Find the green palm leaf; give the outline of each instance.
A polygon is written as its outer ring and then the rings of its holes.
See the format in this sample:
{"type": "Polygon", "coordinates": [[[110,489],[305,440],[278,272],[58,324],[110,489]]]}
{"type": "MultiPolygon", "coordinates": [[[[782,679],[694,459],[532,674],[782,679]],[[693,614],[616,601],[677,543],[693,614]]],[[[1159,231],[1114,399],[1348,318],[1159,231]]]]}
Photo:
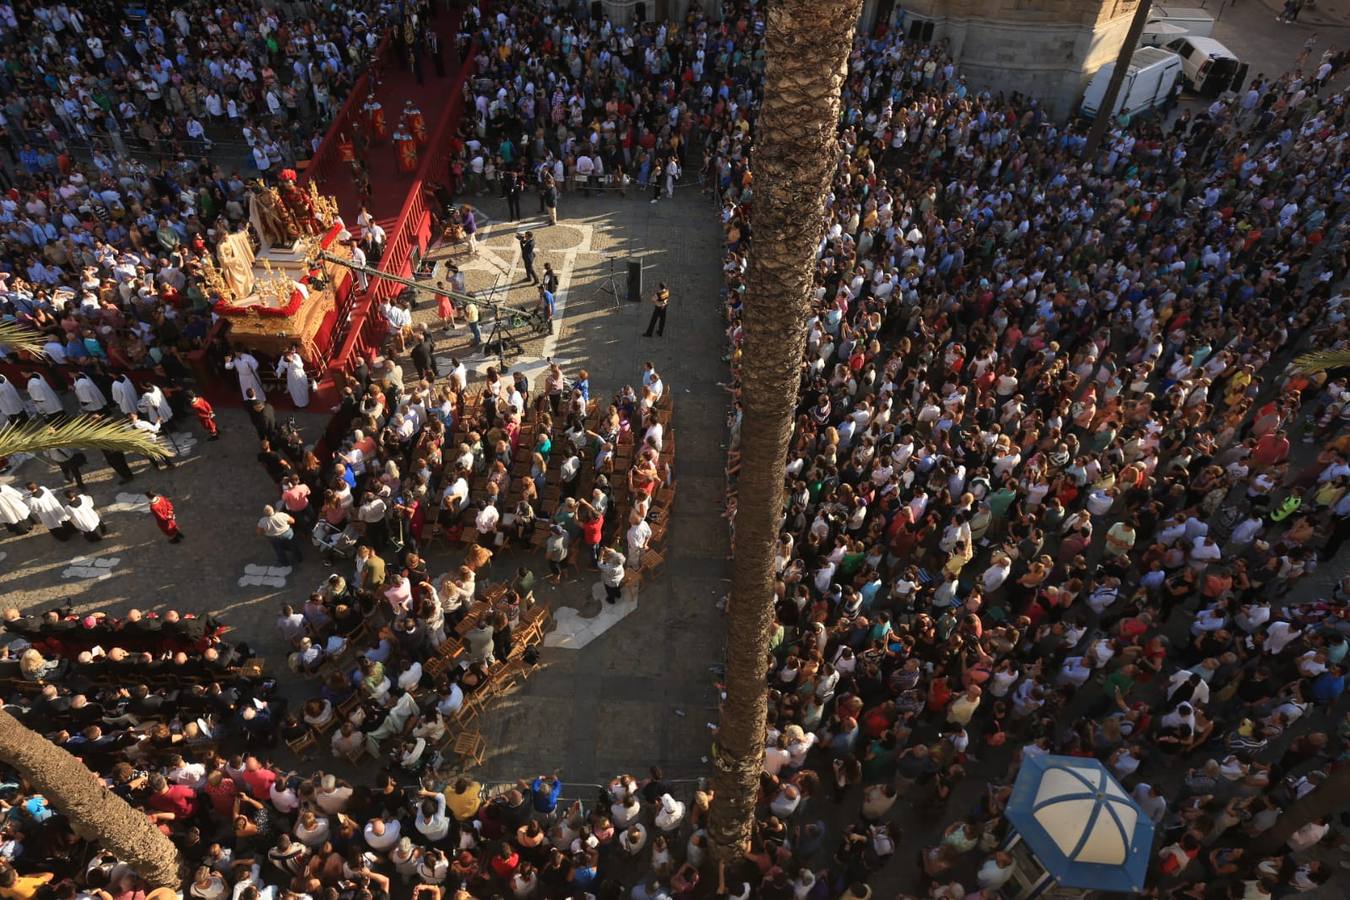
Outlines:
{"type": "Polygon", "coordinates": [[[126,423],[94,415],[83,415],[59,420],[54,423],[32,422],[0,428],[0,458],[21,453],[36,454],[56,448],[84,448],[141,454],[161,458],[167,456],[168,452],[151,433],[137,429],[126,423]]]}
{"type": "Polygon", "coordinates": [[[39,332],[14,322],[0,321],[0,349],[27,353],[37,357],[45,357],[43,335],[39,332]]]}
{"type": "Polygon", "coordinates": [[[1304,372],[1315,372],[1339,368],[1350,367],[1350,349],[1335,349],[1310,352],[1296,358],[1294,367],[1304,372]]]}

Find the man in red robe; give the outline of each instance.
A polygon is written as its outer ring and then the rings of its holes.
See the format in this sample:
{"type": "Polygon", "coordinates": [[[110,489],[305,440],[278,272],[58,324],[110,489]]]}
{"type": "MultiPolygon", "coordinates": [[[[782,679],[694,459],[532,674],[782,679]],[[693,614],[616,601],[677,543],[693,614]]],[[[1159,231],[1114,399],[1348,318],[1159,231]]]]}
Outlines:
{"type": "Polygon", "coordinates": [[[418,154],[416,145],[411,135],[400,127],[394,134],[393,139],[397,154],[400,172],[411,173],[417,171],[418,161],[418,154]]]}
{"type": "Polygon", "coordinates": [[[406,123],[406,129],[411,135],[414,141],[420,146],[425,145],[428,137],[424,116],[420,110],[410,100],[405,102],[403,118],[406,123]]]}
{"type": "Polygon", "coordinates": [[[356,151],[354,142],[344,133],[339,137],[338,149],[341,160],[349,165],[355,165],[356,161],[356,151]]]}
{"type": "Polygon", "coordinates": [[[220,436],[213,407],[206,398],[189,391],[190,406],[194,411],[202,428],[206,431],[209,440],[218,440],[220,436]]]}
{"type": "Polygon", "coordinates": [[[388,127],[382,105],[372,94],[362,108],[366,118],[367,126],[375,143],[383,142],[388,136],[388,127]]]}
{"type": "Polygon", "coordinates": [[[183,533],[179,530],[173,505],[169,499],[152,491],[148,491],[146,495],[150,502],[150,510],[160,530],[169,538],[169,543],[180,543],[184,538],[183,533]]]}

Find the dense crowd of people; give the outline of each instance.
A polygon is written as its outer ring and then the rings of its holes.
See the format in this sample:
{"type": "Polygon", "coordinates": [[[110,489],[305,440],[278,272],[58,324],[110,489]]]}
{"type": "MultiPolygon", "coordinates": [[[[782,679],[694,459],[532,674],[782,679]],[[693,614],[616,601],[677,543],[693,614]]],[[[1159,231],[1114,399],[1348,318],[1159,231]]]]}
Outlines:
{"type": "MultiPolygon", "coordinates": [[[[4,98],[4,150],[9,158],[6,187],[58,175],[74,154],[95,151],[117,157],[133,152],[159,159],[227,152],[261,172],[309,155],[301,144],[321,135],[391,23],[401,24],[401,8],[367,1],[331,7],[317,4],[276,5],[241,0],[220,6],[188,1],[157,9],[110,2],[38,4],[7,3],[0,7],[0,26],[7,36],[6,62],[0,83],[4,98]]],[[[411,6],[430,12],[428,2],[411,6]]]]}
{"type": "MultiPolygon", "coordinates": [[[[1243,92],[1167,123],[1149,119],[1112,131],[1099,157],[1083,160],[1084,133],[1049,122],[1033,99],[971,91],[942,46],[893,37],[857,42],[844,95],[840,161],[827,202],[777,556],[777,617],[763,795],[766,812],[783,819],[814,794],[862,797],[862,822],[845,834],[835,861],[863,881],[896,850],[886,813],[900,800],[930,814],[959,814],[934,844],[914,848],[928,895],[954,897],[998,889],[1013,876],[1004,808],[1021,759],[1055,752],[1102,759],[1158,828],[1149,888],[1167,896],[1252,898],[1317,888],[1332,872],[1307,851],[1329,831],[1326,818],[1307,822],[1264,855],[1250,853],[1287,805],[1315,788],[1344,756],[1350,731],[1342,716],[1347,625],[1344,592],[1289,594],[1338,550],[1350,525],[1346,379],[1289,365],[1295,350],[1344,347],[1346,93],[1317,93],[1303,73],[1256,78],[1243,92]],[[961,792],[983,759],[984,790],[961,792]]],[[[725,307],[736,396],[747,254],[753,239],[752,106],[743,103],[717,120],[706,139],[727,235],[725,307]]],[[[729,514],[733,522],[741,419],[733,411],[729,514]]],[[[1319,88],[1342,63],[1328,51],[1319,88]]],[[[783,854],[781,842],[760,834],[766,853],[783,854]]]]}
{"type": "MultiPolygon", "coordinates": [[[[251,196],[263,181],[294,180],[294,161],[309,158],[382,34],[389,29],[417,67],[428,54],[429,24],[444,5],[425,1],[411,4],[298,5],[294,12],[269,4],[176,4],[133,19],[133,4],[0,5],[0,20],[11,34],[0,75],[4,130],[0,148],[0,315],[42,333],[46,360],[64,371],[84,371],[108,393],[114,377],[127,371],[168,386],[193,380],[188,354],[206,348],[213,331],[213,290],[204,270],[222,240],[247,225],[251,196]],[[229,142],[237,142],[237,153],[223,152],[229,142]]],[[[353,237],[354,251],[376,263],[383,238],[366,216],[353,237]]],[[[58,391],[75,385],[55,370],[48,376],[58,391]]],[[[7,401],[2,411],[7,420],[23,413],[7,401]]],[[[208,366],[220,366],[222,352],[213,347],[208,366]]]]}
{"type": "MultiPolygon", "coordinates": [[[[12,682],[30,684],[14,711],[87,762],[177,841],[190,867],[184,890],[193,896],[378,898],[397,890],[462,896],[661,898],[716,896],[869,900],[879,875],[921,882],[914,897],[991,896],[1013,876],[1004,809],[1022,759],[1047,752],[1100,758],[1158,828],[1148,889],[1160,896],[1260,898],[1315,889],[1333,874],[1316,849],[1334,823],[1315,817],[1258,854],[1284,809],[1328,780],[1350,741],[1343,701],[1349,585],[1311,594],[1305,583],[1350,535],[1350,390],[1345,379],[1289,365],[1297,350],[1345,348],[1345,95],[1284,74],[1170,122],[1139,120],[1113,130],[1098,159],[1081,160],[1084,133],[1049,121],[1032,99],[971,91],[942,46],[892,36],[857,39],[845,88],[840,161],[827,204],[778,551],[770,723],[755,833],[739,866],[712,865],[703,828],[709,793],[681,794],[661,777],[618,776],[595,801],[565,804],[556,773],[496,790],[448,771],[441,750],[500,671],[523,657],[535,576],[528,567],[488,582],[494,554],[509,543],[541,550],[555,580],[589,563],[616,601],[660,542],[671,479],[670,388],[652,366],[605,405],[592,398],[587,374],[490,372],[480,387],[457,359],[441,374],[429,333],[392,313],[418,377],[407,382],[397,356],[370,355],[346,379],[326,465],[256,396],[246,405],[280,496],[257,525],[286,563],[313,532],[334,572],[306,601],[282,607],[276,623],[293,673],[317,679],[317,695],[291,706],[214,622],[171,616],[5,618],[12,682]],[[383,766],[374,784],[274,762],[282,742],[298,752],[383,766]],[[422,553],[436,540],[465,545],[463,565],[434,576],[422,553]],[[945,821],[933,843],[904,839],[918,819],[945,821]]],[[[467,190],[642,184],[663,195],[684,164],[700,165],[725,223],[724,292],[731,397],[727,517],[734,526],[740,431],[741,304],[754,228],[753,138],[765,27],[758,4],[726,2],[722,18],[618,28],[542,2],[469,16],[481,49],[457,168],[467,190]]],[[[0,894],[134,896],[142,886],[116,859],[75,857],[68,824],[47,799],[18,784],[9,787],[0,894]]],[[[153,351],[176,344],[99,296],[96,335],[134,334],[153,351]]],[[[203,236],[171,213],[132,226],[167,249],[203,236]]],[[[58,343],[91,347],[50,311],[58,343]]],[[[33,283],[12,274],[7,304],[33,283]]]]}

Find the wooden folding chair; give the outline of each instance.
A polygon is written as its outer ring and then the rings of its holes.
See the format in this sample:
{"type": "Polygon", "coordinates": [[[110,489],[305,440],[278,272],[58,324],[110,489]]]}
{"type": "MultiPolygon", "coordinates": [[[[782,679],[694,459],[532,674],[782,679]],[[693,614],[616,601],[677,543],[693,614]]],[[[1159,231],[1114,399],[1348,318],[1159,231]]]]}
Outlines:
{"type": "Polygon", "coordinates": [[[353,695],[338,705],[338,713],[342,720],[346,720],[350,718],[351,714],[360,706],[361,700],[359,694],[353,693],[353,695]]]}
{"type": "Polygon", "coordinates": [[[464,767],[482,765],[485,757],[485,740],[479,731],[462,731],[454,737],[452,747],[452,752],[459,757],[464,767]]]}
{"type": "MultiPolygon", "coordinates": [[[[516,688],[520,682],[526,679],[531,669],[523,660],[515,656],[515,647],[513,647],[513,657],[502,664],[495,674],[489,686],[493,696],[500,696],[516,688]]],[[[519,645],[522,653],[524,645],[519,645]]]]}
{"type": "Polygon", "coordinates": [[[649,542],[649,546],[662,545],[666,536],[667,527],[663,520],[663,522],[653,525],[649,542]]]}
{"type": "Polygon", "coordinates": [[[663,555],[650,547],[644,550],[641,560],[640,569],[644,574],[653,574],[664,565],[665,560],[663,555]]]}
{"type": "Polygon", "coordinates": [[[483,703],[481,697],[476,693],[466,697],[460,707],[455,713],[452,720],[459,730],[463,730],[478,718],[482,710],[483,703]]]}
{"type": "Polygon", "coordinates": [[[545,546],[549,533],[549,524],[543,520],[536,520],[535,527],[530,542],[531,548],[537,550],[545,546]]]}
{"type": "Polygon", "coordinates": [[[435,657],[450,663],[456,662],[466,651],[464,644],[460,641],[453,638],[447,638],[436,648],[435,657]]]}
{"type": "Polygon", "coordinates": [[[315,735],[312,729],[306,731],[304,735],[293,740],[286,741],[288,748],[300,758],[305,758],[308,751],[315,747],[317,743],[315,735]]]}
{"type": "Polygon", "coordinates": [[[523,613],[521,619],[521,625],[519,630],[520,640],[525,643],[536,643],[542,640],[546,628],[551,619],[551,613],[545,604],[538,603],[523,613]]]}
{"type": "Polygon", "coordinates": [[[327,722],[319,726],[312,726],[316,739],[320,739],[327,738],[332,731],[337,727],[339,721],[335,707],[334,714],[327,722]]]}
{"type": "Polygon", "coordinates": [[[430,656],[423,665],[423,671],[434,679],[438,679],[449,669],[450,663],[447,659],[439,656],[430,656]]]}
{"type": "Polygon", "coordinates": [[[665,526],[668,522],[670,511],[670,507],[653,504],[648,510],[647,518],[649,522],[654,528],[658,525],[665,526]]]}

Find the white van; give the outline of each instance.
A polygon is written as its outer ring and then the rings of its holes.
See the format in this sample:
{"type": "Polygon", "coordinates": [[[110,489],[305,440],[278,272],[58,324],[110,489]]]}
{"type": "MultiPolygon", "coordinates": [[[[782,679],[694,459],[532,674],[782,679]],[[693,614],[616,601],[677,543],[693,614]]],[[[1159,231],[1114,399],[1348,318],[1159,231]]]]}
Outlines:
{"type": "Polygon", "coordinates": [[[1213,15],[1201,8],[1163,7],[1155,7],[1148,17],[1139,45],[1152,47],[1161,46],[1180,36],[1207,37],[1212,34],[1215,22],[1213,15]]]}
{"type": "MultiPolygon", "coordinates": [[[[1149,47],[1137,49],[1133,54],[1111,114],[1127,113],[1136,114],[1163,104],[1182,72],[1182,62],[1178,54],[1162,49],[1149,47]]],[[[1094,74],[1085,92],[1080,109],[1084,116],[1093,117],[1098,114],[1116,63],[1112,62],[1106,64],[1094,74]]]]}
{"type": "Polygon", "coordinates": [[[1248,67],[1223,45],[1210,37],[1188,37],[1172,39],[1166,46],[1181,57],[1183,83],[1189,89],[1204,97],[1214,98],[1227,91],[1239,91],[1245,81],[1248,67]]]}

